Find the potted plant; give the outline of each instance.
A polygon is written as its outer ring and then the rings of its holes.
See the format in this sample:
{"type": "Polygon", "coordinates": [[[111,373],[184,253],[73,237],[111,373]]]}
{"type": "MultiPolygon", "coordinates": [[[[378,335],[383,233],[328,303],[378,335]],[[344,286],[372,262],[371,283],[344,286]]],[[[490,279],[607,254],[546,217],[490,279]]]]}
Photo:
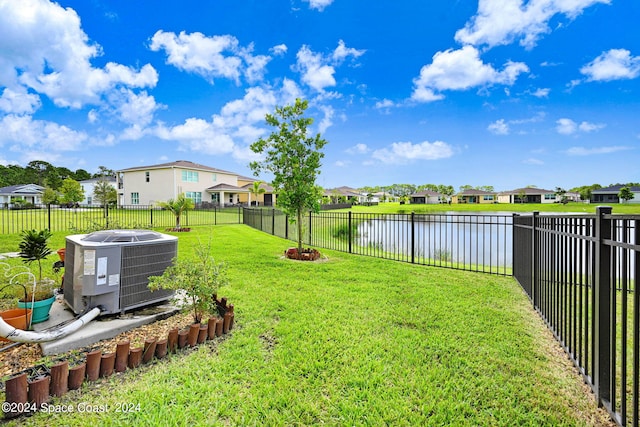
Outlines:
{"type": "MultiPolygon", "coordinates": [[[[26,298],[26,288],[21,284],[12,282],[19,273],[32,275],[26,271],[26,267],[18,266],[11,266],[5,262],[0,262],[0,318],[8,324],[18,329],[27,330],[31,319],[31,310],[23,308],[22,309],[16,308],[19,297],[26,298]]],[[[7,339],[0,337],[0,342],[7,342],[7,339]]]]}
{"type": "Polygon", "coordinates": [[[48,320],[50,309],[55,300],[55,296],[56,282],[52,279],[47,277],[43,277],[42,266],[42,260],[46,258],[53,253],[52,249],[48,247],[48,241],[52,234],[48,229],[38,231],[34,230],[26,230],[21,233],[22,239],[19,244],[20,250],[18,254],[26,264],[37,263],[38,273],[36,280],[35,276],[31,287],[27,287],[28,293],[25,301],[24,298],[18,302],[18,307],[32,309],[32,323],[39,323],[48,320]]]}
{"type": "Polygon", "coordinates": [[[155,276],[149,277],[149,290],[165,289],[178,291],[177,299],[187,309],[192,312],[193,324],[200,324],[204,314],[217,315],[217,307],[212,301],[212,296],[217,294],[219,287],[227,284],[227,264],[223,262],[217,263],[210,253],[211,240],[207,245],[199,244],[195,249],[195,257],[188,259],[175,259],[173,265],[168,267],[161,276],[155,276]]]}

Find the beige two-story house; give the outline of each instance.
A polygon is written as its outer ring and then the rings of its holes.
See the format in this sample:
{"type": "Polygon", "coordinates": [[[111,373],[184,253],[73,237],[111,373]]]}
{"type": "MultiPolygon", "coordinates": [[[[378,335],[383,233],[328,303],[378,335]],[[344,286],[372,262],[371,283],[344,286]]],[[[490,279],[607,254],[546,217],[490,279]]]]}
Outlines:
{"type": "MultiPolygon", "coordinates": [[[[243,177],[235,173],[183,160],[179,160],[174,162],[123,169],[117,172],[118,206],[141,205],[152,205],[158,202],[176,198],[181,193],[185,193],[186,197],[192,199],[197,206],[221,206],[238,205],[249,198],[249,185],[247,185],[249,178],[243,177]]],[[[263,200],[271,197],[262,195],[263,200]]]]}

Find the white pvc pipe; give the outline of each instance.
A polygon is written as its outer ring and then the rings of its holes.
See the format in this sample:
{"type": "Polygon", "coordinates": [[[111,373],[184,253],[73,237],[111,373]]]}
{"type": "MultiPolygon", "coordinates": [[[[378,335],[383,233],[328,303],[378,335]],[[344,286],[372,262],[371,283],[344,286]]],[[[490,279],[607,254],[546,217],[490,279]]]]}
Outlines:
{"type": "Polygon", "coordinates": [[[0,336],[14,342],[31,343],[36,343],[53,341],[64,337],[74,332],[97,317],[103,311],[97,306],[73,322],[58,329],[38,332],[20,330],[8,324],[0,317],[0,336]]]}

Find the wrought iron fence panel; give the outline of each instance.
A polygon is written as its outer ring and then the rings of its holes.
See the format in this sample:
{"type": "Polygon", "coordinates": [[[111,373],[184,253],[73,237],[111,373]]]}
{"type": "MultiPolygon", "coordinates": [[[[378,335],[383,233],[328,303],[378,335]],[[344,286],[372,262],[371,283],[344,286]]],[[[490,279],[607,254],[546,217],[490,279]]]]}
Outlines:
{"type": "Polygon", "coordinates": [[[606,408],[617,423],[624,426],[639,424],[638,394],[640,387],[640,296],[634,289],[639,276],[640,254],[640,215],[611,215],[611,208],[597,208],[597,215],[537,215],[514,217],[514,275],[554,334],[594,392],[599,403],[606,408]]]}

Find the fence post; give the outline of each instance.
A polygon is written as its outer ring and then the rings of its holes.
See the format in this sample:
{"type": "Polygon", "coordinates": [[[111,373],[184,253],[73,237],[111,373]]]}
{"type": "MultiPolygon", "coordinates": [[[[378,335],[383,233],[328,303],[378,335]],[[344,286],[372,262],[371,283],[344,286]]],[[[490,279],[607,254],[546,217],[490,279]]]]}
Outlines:
{"type": "Polygon", "coordinates": [[[411,212],[411,264],[415,263],[415,212],[411,212]]]}
{"type": "Polygon", "coordinates": [[[238,206],[238,224],[241,224],[242,223],[241,216],[241,211],[242,207],[240,206],[238,206]]]}
{"type": "Polygon", "coordinates": [[[276,209],[272,208],[272,235],[275,235],[275,210],[276,209]]]}
{"type": "Polygon", "coordinates": [[[312,211],[309,211],[309,228],[308,226],[309,232],[309,238],[308,243],[311,247],[312,243],[312,211]]]}
{"type": "Polygon", "coordinates": [[[350,210],[348,213],[348,253],[352,253],[352,213],[350,210]]]}
{"type": "Polygon", "coordinates": [[[263,211],[264,210],[260,209],[260,230],[263,231],[264,231],[263,224],[263,211]]]}
{"type": "Polygon", "coordinates": [[[150,209],[150,224],[153,228],[153,206],[151,206],[150,209]]]}
{"type": "Polygon", "coordinates": [[[51,226],[51,205],[49,202],[47,205],[48,223],[48,230],[51,231],[52,231],[51,226]]]}
{"type": "Polygon", "coordinates": [[[594,354],[594,390],[599,403],[610,402],[611,396],[611,374],[610,370],[611,358],[616,344],[611,344],[612,336],[612,316],[616,316],[611,309],[611,246],[604,241],[611,239],[611,220],[604,217],[612,212],[612,207],[600,206],[596,208],[596,218],[595,231],[596,235],[594,291],[595,295],[594,318],[595,327],[594,334],[595,343],[594,354]]]}
{"type": "Polygon", "coordinates": [[[535,307],[539,309],[538,292],[539,288],[538,285],[538,273],[540,261],[538,251],[539,246],[537,228],[539,217],[539,211],[533,211],[532,220],[531,250],[532,259],[531,262],[531,293],[530,297],[535,307]]]}
{"type": "Polygon", "coordinates": [[[288,233],[289,225],[289,218],[288,214],[285,214],[285,239],[289,239],[288,233]]]}

